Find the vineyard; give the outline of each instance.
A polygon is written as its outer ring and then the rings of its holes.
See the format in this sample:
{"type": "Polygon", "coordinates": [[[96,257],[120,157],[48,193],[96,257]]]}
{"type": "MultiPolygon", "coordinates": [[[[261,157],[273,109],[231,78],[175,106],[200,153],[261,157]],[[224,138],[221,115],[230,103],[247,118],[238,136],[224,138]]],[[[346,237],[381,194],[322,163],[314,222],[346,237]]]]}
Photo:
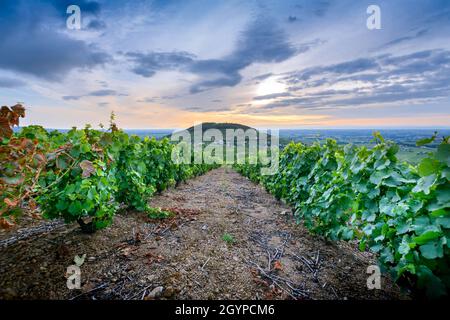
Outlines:
{"type": "Polygon", "coordinates": [[[45,218],[63,218],[67,222],[77,221],[85,232],[93,232],[109,225],[120,204],[136,210],[158,215],[162,213],[148,206],[147,199],[154,194],[213,168],[213,165],[176,164],[171,160],[173,145],[166,139],[159,141],[147,138],[142,140],[136,136],[129,136],[117,128],[112,114],[109,128],[105,131],[92,130],[89,126],[80,130],[74,128],[66,133],[56,131],[48,132],[40,126],[29,126],[24,128],[17,134],[13,134],[12,126],[19,125],[19,118],[25,116],[25,109],[21,104],[9,108],[5,106],[1,108],[0,136],[2,140],[0,148],[0,191],[0,224],[6,227],[11,226],[24,207],[33,212],[39,207],[45,218]]]}
{"type": "MultiPolygon", "coordinates": [[[[338,297],[334,288],[340,281],[348,286],[348,294],[366,292],[347,283],[354,279],[334,269],[334,260],[351,264],[356,253],[341,240],[357,245],[365,263],[355,264],[362,277],[366,276],[364,267],[376,257],[380,265],[400,286],[422,292],[433,298],[446,295],[450,286],[450,154],[449,137],[439,138],[437,134],[429,139],[418,141],[419,146],[442,138],[436,151],[431,153],[416,166],[397,160],[398,146],[375,133],[376,146],[372,149],[351,145],[341,146],[332,140],[307,146],[300,143],[290,143],[280,154],[280,167],[275,175],[260,175],[261,165],[234,165],[235,170],[261,185],[277,199],[285,201],[289,207],[274,199],[269,199],[258,189],[229,171],[216,165],[174,163],[171,157],[174,146],[168,139],[160,140],[130,136],[118,128],[113,114],[107,129],[95,130],[88,126],[83,129],[74,128],[65,133],[47,130],[39,126],[27,126],[14,133],[13,129],[26,114],[23,105],[2,108],[0,112],[0,223],[3,228],[14,228],[23,216],[64,220],[68,227],[77,221],[83,234],[92,237],[104,231],[111,242],[125,230],[132,233],[133,248],[127,251],[120,245],[120,266],[124,266],[123,256],[129,257],[129,251],[141,251],[142,256],[152,260],[152,272],[162,277],[168,272],[162,264],[166,261],[183,277],[187,271],[171,264],[180,257],[173,256],[180,239],[186,236],[184,250],[193,257],[209,250],[212,256],[225,257],[227,261],[217,262],[216,275],[224,286],[228,282],[219,275],[232,264],[232,273],[245,287],[238,297],[253,298],[252,292],[261,292],[261,285],[266,285],[273,291],[260,294],[267,298],[281,297],[298,299],[338,297]],[[165,244],[157,254],[144,252],[148,247],[142,246],[152,233],[144,239],[135,229],[146,229],[136,212],[155,224],[156,240],[165,244]],[[288,272],[294,262],[302,262],[310,274],[301,287],[294,287],[295,268],[288,272]],[[217,230],[217,235],[204,238],[195,235],[199,230],[191,226],[197,220],[200,230],[217,230]],[[322,279],[329,279],[333,269],[341,280],[321,280],[320,270],[327,273],[322,279]],[[281,242],[277,248],[270,247],[270,234],[281,242]],[[261,267],[263,262],[249,259],[261,256],[265,262],[268,253],[268,268],[261,267]],[[246,281],[256,276],[259,287],[246,281]],[[285,215],[291,211],[288,217],[274,217],[273,211],[285,215]],[[305,235],[301,225],[305,226],[314,236],[305,235]],[[202,178],[183,184],[190,179],[205,174],[202,178]],[[261,247],[257,250],[248,247],[252,244],[261,247]],[[344,247],[334,247],[330,240],[344,247]],[[242,211],[253,221],[241,216],[242,211]],[[311,251],[300,254],[306,248],[311,251]]],[[[166,295],[193,298],[229,297],[219,290],[216,295],[202,292],[189,295],[173,288],[166,295]]],[[[129,282],[126,298],[144,298],[150,291],[146,286],[135,293],[129,282]]],[[[103,288],[109,286],[113,293],[104,294],[103,298],[124,298],[111,283],[102,283],[103,288]]],[[[382,298],[398,298],[399,294],[391,283],[382,298]]],[[[60,237],[72,237],[70,242],[87,241],[69,230],[60,237]]],[[[201,272],[205,271],[211,258],[201,256],[201,272]]],[[[79,244],[94,254],[99,249],[85,244],[79,244]]],[[[365,278],[358,284],[365,289],[365,278]]],[[[138,275],[148,277],[148,270],[138,275]]],[[[90,290],[83,297],[93,297],[90,290]]]]}
{"type": "MultiPolygon", "coordinates": [[[[379,254],[379,262],[385,271],[389,272],[393,278],[401,283],[425,289],[430,297],[445,295],[450,287],[450,150],[449,137],[444,137],[436,152],[423,159],[417,167],[397,161],[396,154],[399,148],[393,143],[385,141],[379,134],[374,134],[377,146],[370,150],[365,147],[357,147],[350,145],[339,147],[334,140],[329,140],[323,145],[316,143],[310,146],[290,143],[280,155],[280,168],[277,174],[270,176],[259,176],[260,166],[248,165],[236,165],[237,170],[252,180],[263,184],[265,188],[279,199],[284,199],[294,207],[294,212],[297,222],[302,222],[312,232],[334,240],[357,240],[361,251],[368,249],[379,254]]],[[[437,139],[436,135],[429,139],[418,141],[418,145],[430,143],[437,139]]]]}

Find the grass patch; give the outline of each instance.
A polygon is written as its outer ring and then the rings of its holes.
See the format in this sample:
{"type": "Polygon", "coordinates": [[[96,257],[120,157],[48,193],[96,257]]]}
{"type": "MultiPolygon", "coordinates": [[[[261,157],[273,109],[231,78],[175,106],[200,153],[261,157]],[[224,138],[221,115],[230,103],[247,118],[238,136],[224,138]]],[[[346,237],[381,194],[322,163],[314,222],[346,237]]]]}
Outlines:
{"type": "Polygon", "coordinates": [[[229,244],[232,244],[236,242],[236,241],[232,235],[228,233],[224,233],[222,237],[222,240],[229,244]]]}
{"type": "Polygon", "coordinates": [[[146,210],[147,216],[152,219],[164,219],[172,217],[176,214],[170,211],[163,210],[160,208],[155,208],[151,207],[146,210]]]}

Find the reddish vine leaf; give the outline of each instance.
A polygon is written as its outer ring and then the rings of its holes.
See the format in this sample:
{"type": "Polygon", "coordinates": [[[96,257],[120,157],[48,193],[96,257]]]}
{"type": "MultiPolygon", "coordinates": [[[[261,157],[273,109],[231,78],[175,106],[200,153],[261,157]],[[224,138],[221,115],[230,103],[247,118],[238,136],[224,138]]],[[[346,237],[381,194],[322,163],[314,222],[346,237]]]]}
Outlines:
{"type": "MultiPolygon", "coordinates": [[[[22,106],[24,105],[19,104],[15,104],[17,105],[11,107],[12,111],[20,117],[25,117],[25,107],[22,106]]],[[[18,125],[18,124],[19,123],[15,124],[18,125]]]]}
{"type": "Polygon", "coordinates": [[[13,132],[12,127],[19,125],[19,118],[25,116],[25,109],[21,104],[17,104],[10,108],[6,106],[2,106],[0,110],[0,137],[4,137],[8,138],[12,136],[13,132]]]}
{"type": "Polygon", "coordinates": [[[4,201],[6,204],[7,205],[10,207],[16,207],[18,204],[17,198],[16,200],[12,200],[8,198],[5,198],[4,201]]]}
{"type": "Polygon", "coordinates": [[[0,117],[5,118],[6,118],[9,112],[9,108],[6,106],[2,106],[0,110],[0,117]]]}
{"type": "Polygon", "coordinates": [[[9,122],[6,118],[0,117],[0,137],[6,137],[10,138],[13,133],[13,132],[10,126],[9,122]]]}
{"type": "Polygon", "coordinates": [[[9,221],[8,220],[4,218],[0,218],[0,228],[4,228],[5,229],[10,228],[15,225],[9,221]]]}
{"type": "Polygon", "coordinates": [[[82,177],[84,178],[88,178],[89,177],[94,173],[95,169],[92,162],[88,160],[83,160],[79,165],[83,171],[82,173],[82,177]]]}
{"type": "Polygon", "coordinates": [[[30,199],[28,203],[28,205],[30,209],[31,210],[33,211],[37,209],[37,204],[35,200],[34,199],[30,199]]]}
{"type": "Polygon", "coordinates": [[[278,260],[276,261],[275,261],[274,265],[274,269],[277,270],[282,270],[282,266],[280,261],[278,260]]]}

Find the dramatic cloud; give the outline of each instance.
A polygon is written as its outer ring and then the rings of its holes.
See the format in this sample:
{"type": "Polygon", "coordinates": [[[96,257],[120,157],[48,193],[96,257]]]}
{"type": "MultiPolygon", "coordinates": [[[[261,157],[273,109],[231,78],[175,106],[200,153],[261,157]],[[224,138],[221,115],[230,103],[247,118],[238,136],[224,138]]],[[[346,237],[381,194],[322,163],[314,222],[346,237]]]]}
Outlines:
{"type": "Polygon", "coordinates": [[[263,109],[273,109],[281,107],[292,107],[302,109],[326,109],[380,103],[393,103],[427,101],[429,102],[450,96],[450,51],[437,49],[417,52],[403,56],[383,55],[365,59],[358,59],[328,66],[320,66],[289,73],[279,80],[288,84],[289,94],[278,96],[276,94],[253,98],[256,100],[281,98],[264,106],[263,109]]]}
{"type": "Polygon", "coordinates": [[[253,63],[272,63],[281,62],[294,56],[297,52],[293,45],[289,42],[284,31],[277,26],[272,19],[260,17],[252,22],[242,34],[236,45],[236,50],[223,59],[203,60],[196,61],[191,67],[191,71],[198,74],[205,75],[208,79],[200,82],[191,87],[191,92],[194,93],[217,87],[237,85],[242,79],[240,71],[253,63]],[[215,79],[209,80],[210,77],[215,77],[215,79]]]}
{"type": "Polygon", "coordinates": [[[288,97],[292,95],[288,92],[284,92],[282,93],[275,93],[266,95],[258,96],[254,97],[253,100],[265,100],[278,98],[283,97],[288,97]]]}
{"type": "Polygon", "coordinates": [[[128,96],[128,94],[122,93],[117,92],[116,90],[108,89],[102,89],[94,91],[84,95],[74,96],[72,95],[68,96],[64,96],[62,97],[63,99],[68,101],[73,100],[78,100],[83,97],[98,97],[117,96],[128,96]]]}
{"type": "Polygon", "coordinates": [[[183,68],[190,64],[194,61],[195,56],[189,53],[185,52],[153,52],[147,53],[129,52],[125,54],[135,65],[132,69],[133,72],[144,77],[152,77],[157,71],[166,70],[174,70],[178,69],[183,68]]]}
{"type": "MultiPolygon", "coordinates": [[[[45,7],[34,10],[42,15],[46,15],[46,21],[39,19],[39,15],[33,15],[33,4],[21,1],[10,2],[6,0],[1,9],[5,9],[6,13],[0,19],[0,69],[8,70],[27,74],[53,81],[62,79],[67,73],[74,69],[89,69],[107,62],[110,58],[109,54],[105,53],[94,46],[80,40],[73,39],[58,30],[58,26],[62,26],[63,19],[52,20],[52,14],[57,14],[45,7]]],[[[91,2],[82,2],[87,6],[88,10],[95,12],[97,7],[91,2]]],[[[60,6],[65,1],[51,1],[51,4],[60,6]]]]}
{"type": "Polygon", "coordinates": [[[262,81],[272,76],[274,74],[272,73],[267,73],[263,74],[256,76],[251,79],[252,80],[257,82],[262,81]]]}
{"type": "Polygon", "coordinates": [[[78,100],[83,96],[63,96],[62,99],[68,101],[74,101],[78,100]]]}
{"type": "Polygon", "coordinates": [[[146,98],[137,100],[137,102],[142,103],[154,103],[158,101],[158,97],[148,97],[146,98]]]}
{"type": "Polygon", "coordinates": [[[90,96],[94,96],[98,97],[111,96],[126,96],[126,94],[118,93],[117,91],[109,89],[100,89],[102,90],[97,90],[92,92],[87,95],[90,96]]]}
{"type": "Polygon", "coordinates": [[[332,65],[324,67],[313,67],[302,70],[298,72],[294,72],[284,79],[290,84],[293,84],[309,80],[314,76],[318,75],[331,74],[352,74],[358,72],[370,70],[374,70],[378,66],[377,62],[371,59],[363,58],[359,59],[341,63],[332,65]]]}
{"type": "Polygon", "coordinates": [[[22,87],[26,85],[27,84],[23,81],[18,79],[14,79],[10,78],[0,77],[0,88],[13,88],[22,87]]]}
{"type": "Polygon", "coordinates": [[[133,64],[132,71],[135,73],[144,77],[152,77],[157,71],[168,70],[182,70],[202,76],[206,80],[201,80],[190,88],[191,93],[196,93],[210,89],[227,86],[231,87],[241,83],[242,77],[239,72],[253,63],[274,63],[281,62],[290,58],[299,53],[306,52],[312,47],[317,45],[318,41],[302,44],[297,47],[293,46],[288,40],[284,31],[277,26],[272,19],[260,17],[251,22],[248,26],[242,33],[236,44],[236,49],[229,55],[220,59],[212,59],[202,60],[187,52],[152,52],[148,53],[130,52],[125,54],[133,64]]]}
{"type": "Polygon", "coordinates": [[[429,30],[425,29],[421,29],[423,30],[420,30],[413,35],[411,35],[400,37],[396,39],[392,40],[385,44],[382,48],[385,48],[397,45],[405,42],[414,40],[423,36],[427,34],[429,30]]]}
{"type": "Polygon", "coordinates": [[[81,41],[66,38],[57,33],[34,31],[29,33],[21,32],[9,37],[3,37],[0,41],[0,68],[30,74],[39,77],[54,81],[60,79],[73,69],[89,69],[95,66],[106,63],[109,57],[107,54],[101,52],[81,41]],[[9,54],[14,51],[18,54],[9,54]]]}
{"type": "Polygon", "coordinates": [[[95,30],[102,30],[106,29],[106,23],[104,21],[100,20],[92,20],[88,23],[87,27],[88,29],[95,30]]]}

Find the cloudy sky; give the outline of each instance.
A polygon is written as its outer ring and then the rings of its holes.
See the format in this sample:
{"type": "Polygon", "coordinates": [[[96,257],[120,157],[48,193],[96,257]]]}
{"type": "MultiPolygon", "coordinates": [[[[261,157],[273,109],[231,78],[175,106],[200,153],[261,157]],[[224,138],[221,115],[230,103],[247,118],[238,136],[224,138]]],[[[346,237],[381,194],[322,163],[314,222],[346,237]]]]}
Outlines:
{"type": "Polygon", "coordinates": [[[77,125],[107,123],[111,110],[116,113],[119,125],[124,128],[182,128],[200,121],[238,122],[258,127],[299,128],[340,127],[450,127],[450,1],[446,0],[352,0],[201,1],[176,0],[130,1],[108,0],[0,0],[0,103],[7,106],[23,101],[28,108],[27,118],[21,124],[39,124],[49,127],[65,128],[77,125]],[[381,8],[381,30],[369,30],[366,25],[367,7],[373,3],[381,8]],[[67,29],[67,8],[72,3],[81,8],[81,30],[67,29]]]}

